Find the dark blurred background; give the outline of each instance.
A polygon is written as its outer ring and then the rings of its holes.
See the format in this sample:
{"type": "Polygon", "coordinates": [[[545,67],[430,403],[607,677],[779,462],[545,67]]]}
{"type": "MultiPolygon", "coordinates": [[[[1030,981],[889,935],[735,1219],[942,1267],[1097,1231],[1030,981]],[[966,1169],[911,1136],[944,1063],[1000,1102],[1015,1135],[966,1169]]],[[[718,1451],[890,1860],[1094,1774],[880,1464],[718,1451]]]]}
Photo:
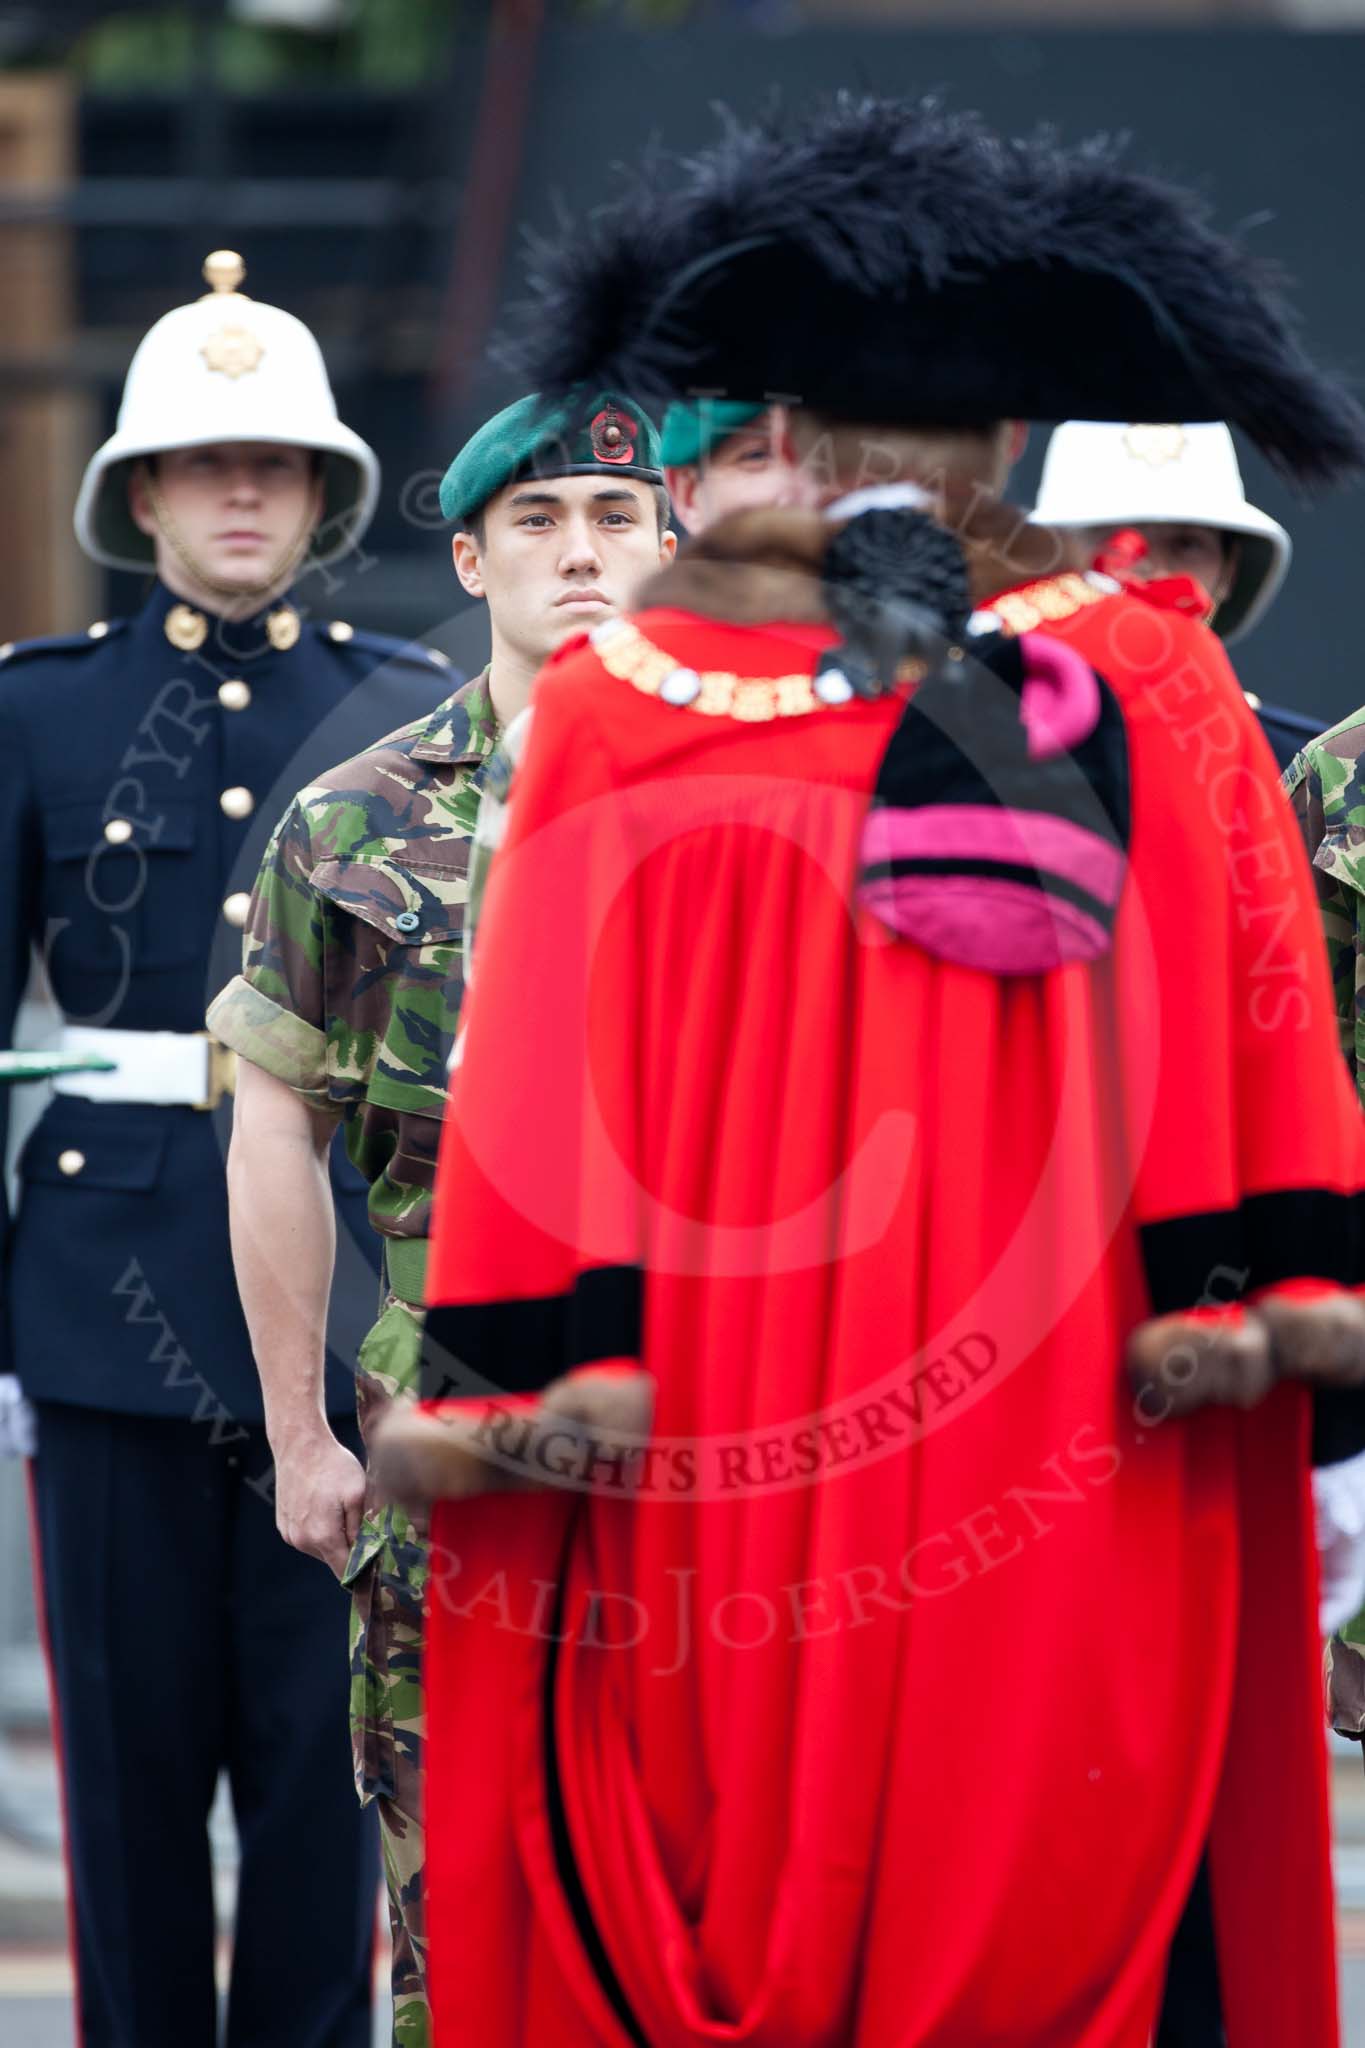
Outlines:
{"type": "MultiPolygon", "coordinates": [[[[517,392],[488,347],[518,286],[521,233],[612,196],[649,137],[683,148],[708,136],[716,99],[752,110],[777,90],[791,103],[836,84],[944,93],[1010,130],[1053,121],[1065,136],[1130,130],[1133,159],[1199,184],[1224,225],[1240,224],[1292,273],[1310,344],[1365,391],[1365,273],[1360,262],[1365,76],[1365,0],[1119,0],[1095,28],[1078,0],[483,0],[238,0],[172,8],[0,3],[0,639],[73,628],[139,601],[135,583],[90,569],[71,540],[70,509],[86,455],[111,425],[131,348],[155,316],[203,290],[199,264],[219,244],[245,254],[248,292],[295,310],[322,339],[343,417],[376,445],[386,472],[382,508],[361,562],[312,595],[318,608],[391,631],[429,634],[463,659],[478,658],[478,618],[462,623],[443,533],[431,518],[430,480],[481,417],[517,392]]],[[[1243,681],[1266,697],[1335,719],[1365,698],[1356,652],[1356,583],[1365,580],[1365,495],[1300,504],[1242,450],[1251,497],[1291,527],[1297,557],[1285,595],[1237,658],[1243,681]]],[[[1031,498],[1043,433],[1017,476],[1020,497],[1031,498]]]]}

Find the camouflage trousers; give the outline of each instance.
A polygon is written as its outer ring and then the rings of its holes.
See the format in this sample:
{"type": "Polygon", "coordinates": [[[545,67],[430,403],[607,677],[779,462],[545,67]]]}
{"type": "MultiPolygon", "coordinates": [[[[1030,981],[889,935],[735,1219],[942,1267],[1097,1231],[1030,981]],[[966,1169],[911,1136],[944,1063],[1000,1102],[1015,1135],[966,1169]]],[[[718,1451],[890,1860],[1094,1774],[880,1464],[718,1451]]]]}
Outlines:
{"type": "MultiPolygon", "coordinates": [[[[429,1565],[426,1529],[397,1507],[370,1501],[344,1574],[353,1596],[350,1644],[350,1715],[356,1783],[362,1802],[377,1801],[385,1866],[392,1940],[393,2048],[431,2048],[431,2021],[426,1985],[427,1946],[424,1888],[423,1772],[425,1720],[421,1678],[424,1597],[429,1565]]],[[[412,1398],[420,1340],[420,1315],[393,1298],[361,1347],[358,1363],[358,1400],[362,1433],[368,1438],[391,1400],[412,1398]]]]}

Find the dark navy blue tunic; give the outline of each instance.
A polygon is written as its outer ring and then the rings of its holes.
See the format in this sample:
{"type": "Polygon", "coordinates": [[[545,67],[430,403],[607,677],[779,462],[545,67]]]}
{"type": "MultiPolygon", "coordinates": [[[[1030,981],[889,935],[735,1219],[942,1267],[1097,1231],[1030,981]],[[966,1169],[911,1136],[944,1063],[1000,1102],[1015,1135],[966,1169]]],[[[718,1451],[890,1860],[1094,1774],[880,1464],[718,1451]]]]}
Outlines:
{"type": "MultiPolygon", "coordinates": [[[[305,617],[295,646],[276,649],[261,618],[231,628],[210,616],[204,645],[186,654],[172,645],[164,627],[177,600],[158,583],[140,615],[74,636],[20,644],[0,660],[0,1042],[8,1045],[36,947],[67,1021],[123,1030],[201,1032],[207,1003],[240,965],[242,892],[249,890],[271,829],[295,791],[320,771],[436,705],[456,680],[442,655],[305,617]]],[[[230,1260],[224,1168],[229,1111],[107,1104],[58,1095],[25,1146],[17,1220],[6,1219],[4,1344],[32,1397],[140,1415],[261,1418],[261,1398],[230,1260]]],[[[340,1161],[338,1275],[344,1303],[331,1324],[339,1351],[372,1320],[375,1293],[363,1187],[340,1161]]],[[[328,1409],[337,1415],[354,1407],[350,1366],[329,1359],[328,1409]]]]}

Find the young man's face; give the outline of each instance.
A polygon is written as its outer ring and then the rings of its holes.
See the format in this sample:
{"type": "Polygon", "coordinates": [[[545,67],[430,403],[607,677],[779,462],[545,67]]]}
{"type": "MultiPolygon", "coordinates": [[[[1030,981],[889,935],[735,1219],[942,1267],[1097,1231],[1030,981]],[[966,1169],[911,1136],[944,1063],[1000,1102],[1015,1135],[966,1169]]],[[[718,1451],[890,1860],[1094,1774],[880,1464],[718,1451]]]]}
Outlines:
{"type": "Polygon", "coordinates": [[[628,607],[641,583],[673,555],[677,539],[660,531],[654,490],[641,480],[596,474],[518,482],[506,486],[484,507],[482,542],[466,531],[453,537],[454,563],[462,585],[470,594],[487,599],[496,649],[506,650],[526,665],[538,668],[563,641],[628,607]]]}
{"type": "Polygon", "coordinates": [[[801,466],[781,451],[779,430],[780,408],[773,408],[720,443],[700,464],[668,469],[665,476],[678,517],[688,532],[699,532],[731,513],[758,507],[812,506],[818,502],[818,490],[801,466]]]}
{"type": "MultiPolygon", "coordinates": [[[[1147,553],[1133,565],[1132,574],[1144,581],[1180,575],[1192,576],[1206,590],[1216,606],[1227,597],[1236,569],[1237,555],[1236,543],[1220,530],[1202,525],[1174,523],[1133,524],[1147,545],[1147,553]]],[[[1092,530],[1091,537],[1099,553],[1121,528],[1108,527],[1092,530]]]]}
{"type": "MultiPolygon", "coordinates": [[[[155,458],[154,488],[169,523],[199,575],[219,589],[247,593],[268,588],[281,573],[292,571],[291,551],[321,516],[323,487],[309,450],[279,444],[249,441],[167,451],[155,458]]],[[[158,571],[172,588],[179,589],[187,576],[184,558],[170,543],[156,510],[148,477],[138,468],[129,485],[129,503],[136,525],[155,541],[158,571]]]]}

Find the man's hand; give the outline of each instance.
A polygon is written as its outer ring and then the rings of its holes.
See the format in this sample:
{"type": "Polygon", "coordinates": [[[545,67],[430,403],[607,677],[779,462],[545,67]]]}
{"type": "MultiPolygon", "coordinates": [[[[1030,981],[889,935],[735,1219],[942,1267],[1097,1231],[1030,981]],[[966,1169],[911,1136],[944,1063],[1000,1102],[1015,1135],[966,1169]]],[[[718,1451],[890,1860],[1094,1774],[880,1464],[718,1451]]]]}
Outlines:
{"type": "Polygon", "coordinates": [[[275,1495],[277,1527],[284,1540],[295,1548],[324,1561],[340,1580],[360,1525],[366,1487],[364,1470],[356,1458],[328,1430],[275,1451],[275,1495]]]}

